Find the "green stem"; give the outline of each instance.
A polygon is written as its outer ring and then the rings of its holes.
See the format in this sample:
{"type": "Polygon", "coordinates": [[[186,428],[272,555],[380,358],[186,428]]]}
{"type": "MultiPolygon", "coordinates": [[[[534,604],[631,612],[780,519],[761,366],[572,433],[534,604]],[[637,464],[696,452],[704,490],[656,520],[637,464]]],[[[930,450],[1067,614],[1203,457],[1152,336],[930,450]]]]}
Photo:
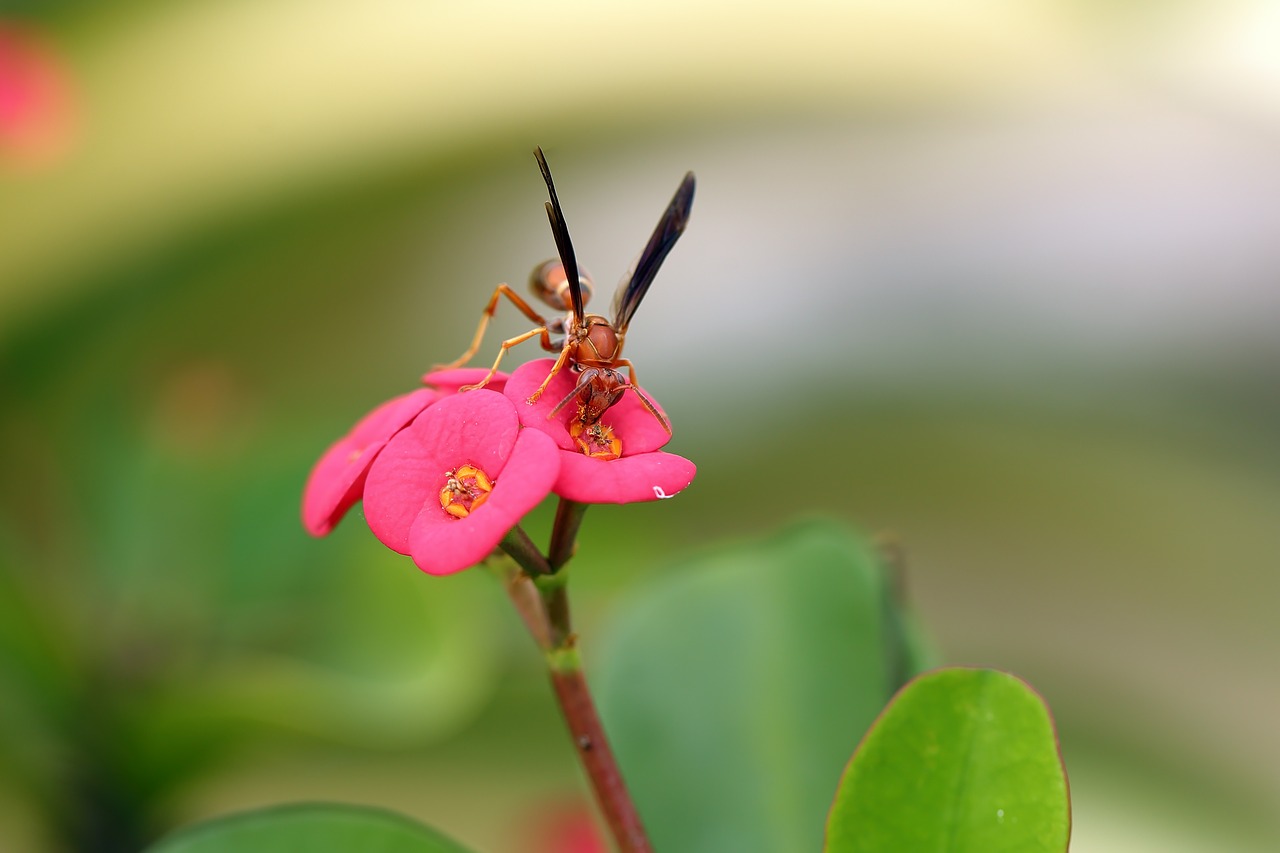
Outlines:
{"type": "Polygon", "coordinates": [[[525,574],[533,578],[554,574],[550,564],[522,528],[518,525],[507,532],[498,545],[506,553],[523,569],[525,574]]]}
{"type": "Polygon", "coordinates": [[[567,572],[554,575],[541,577],[535,581],[548,622],[552,648],[557,649],[573,646],[574,642],[567,591],[567,572]]]}

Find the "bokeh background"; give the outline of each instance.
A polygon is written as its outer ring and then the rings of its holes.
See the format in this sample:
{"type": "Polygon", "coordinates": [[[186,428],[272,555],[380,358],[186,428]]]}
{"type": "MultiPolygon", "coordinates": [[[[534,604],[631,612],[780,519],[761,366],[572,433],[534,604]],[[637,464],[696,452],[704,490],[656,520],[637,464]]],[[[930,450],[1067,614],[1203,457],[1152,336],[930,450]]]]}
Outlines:
{"type": "MultiPolygon", "coordinates": [[[[699,481],[675,502],[590,512],[575,573],[575,599],[587,645],[607,637],[611,613],[677,554],[818,513],[906,543],[911,594],[943,660],[1009,668],[1039,687],[1055,711],[1073,789],[1075,851],[1280,850],[1280,444],[1280,7],[1269,0],[1016,0],[641,4],[296,0],[0,2],[0,13],[0,845],[4,850],[126,849],[174,824],[257,804],[319,798],[385,804],[435,824],[482,851],[550,851],[590,813],[534,652],[492,578],[479,571],[432,580],[380,547],[354,515],[326,541],[309,541],[297,522],[299,491],[312,461],[363,412],[463,350],[495,282],[521,284],[533,264],[553,253],[532,146],[546,148],[580,255],[605,292],[639,249],[686,168],[700,177],[693,219],[633,324],[627,352],[675,422],[673,449],[700,463],[699,481]]],[[[525,329],[503,309],[490,341],[525,329]]]]}

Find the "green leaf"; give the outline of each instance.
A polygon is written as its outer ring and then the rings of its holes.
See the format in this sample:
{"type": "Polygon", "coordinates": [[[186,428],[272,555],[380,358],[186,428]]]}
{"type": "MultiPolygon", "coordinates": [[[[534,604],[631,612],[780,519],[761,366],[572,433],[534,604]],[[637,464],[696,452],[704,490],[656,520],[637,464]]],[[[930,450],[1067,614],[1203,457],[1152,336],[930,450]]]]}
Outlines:
{"type": "Polygon", "coordinates": [[[467,853],[467,849],[431,829],[398,814],[373,808],[332,804],[297,804],[245,812],[201,823],[177,832],[149,848],[149,853],[258,853],[305,851],[309,853],[352,853],[467,853]]]}
{"type": "Polygon", "coordinates": [[[901,851],[944,851],[948,853],[1058,853],[1067,849],[1070,832],[1070,807],[1067,783],[1049,710],[1039,695],[1017,677],[991,670],[950,668],[919,676],[899,693],[859,746],[839,786],[827,827],[826,853],[897,853],[901,851]]]}
{"type": "Polygon", "coordinates": [[[708,553],[666,574],[660,583],[618,606],[619,619],[598,680],[602,714],[624,774],[655,846],[666,853],[731,851],[735,853],[819,850],[830,799],[847,757],[903,679],[919,669],[915,639],[900,636],[904,621],[890,617],[889,584],[874,550],[839,524],[810,522],[771,537],[708,553]]]}

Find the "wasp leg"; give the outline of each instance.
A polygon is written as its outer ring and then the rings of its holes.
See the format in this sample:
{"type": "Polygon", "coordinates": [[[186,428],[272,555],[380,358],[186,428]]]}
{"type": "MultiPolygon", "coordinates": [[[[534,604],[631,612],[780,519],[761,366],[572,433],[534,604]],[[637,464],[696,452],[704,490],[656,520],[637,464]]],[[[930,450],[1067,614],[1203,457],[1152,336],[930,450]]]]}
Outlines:
{"type": "Polygon", "coordinates": [[[547,336],[547,331],[545,327],[540,327],[513,338],[503,341],[497,357],[494,362],[488,374],[480,382],[459,387],[459,391],[467,391],[481,389],[490,381],[497,372],[500,363],[507,350],[538,335],[547,336]]]}
{"type": "Polygon", "coordinates": [[[633,363],[628,359],[619,359],[614,362],[615,369],[617,367],[626,367],[628,372],[628,381],[631,386],[635,386],[637,382],[635,369],[633,363]]]}
{"type": "Polygon", "coordinates": [[[484,311],[470,346],[459,358],[449,364],[436,366],[435,370],[446,370],[458,368],[467,363],[477,352],[488,325],[495,313],[501,296],[506,296],[530,321],[542,326],[543,348],[549,351],[554,351],[546,327],[548,322],[542,317],[521,297],[506,284],[501,282],[495,289],[484,311]]]}
{"type": "Polygon", "coordinates": [[[526,401],[529,405],[535,403],[546,389],[553,377],[559,373],[564,366],[568,359],[569,354],[572,348],[572,339],[566,339],[565,343],[556,361],[548,375],[539,388],[534,391],[526,401]]]}

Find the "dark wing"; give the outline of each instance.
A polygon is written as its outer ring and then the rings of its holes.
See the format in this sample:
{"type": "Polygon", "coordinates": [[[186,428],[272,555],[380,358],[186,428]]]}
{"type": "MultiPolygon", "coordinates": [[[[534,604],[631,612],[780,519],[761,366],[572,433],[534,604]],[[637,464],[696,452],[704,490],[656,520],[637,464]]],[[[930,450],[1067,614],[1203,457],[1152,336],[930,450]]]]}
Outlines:
{"type": "Polygon", "coordinates": [[[535,154],[550,195],[550,201],[545,204],[554,237],[570,290],[574,317],[580,327],[584,317],[584,307],[576,258],[548,165],[540,147],[536,147],[535,154]]]}
{"type": "Polygon", "coordinates": [[[614,315],[613,326],[619,331],[625,331],[632,317],[648,290],[660,266],[686,227],[691,209],[695,187],[695,175],[689,171],[682,181],[652,235],[629,274],[624,277],[615,296],[613,306],[614,315]]]}

